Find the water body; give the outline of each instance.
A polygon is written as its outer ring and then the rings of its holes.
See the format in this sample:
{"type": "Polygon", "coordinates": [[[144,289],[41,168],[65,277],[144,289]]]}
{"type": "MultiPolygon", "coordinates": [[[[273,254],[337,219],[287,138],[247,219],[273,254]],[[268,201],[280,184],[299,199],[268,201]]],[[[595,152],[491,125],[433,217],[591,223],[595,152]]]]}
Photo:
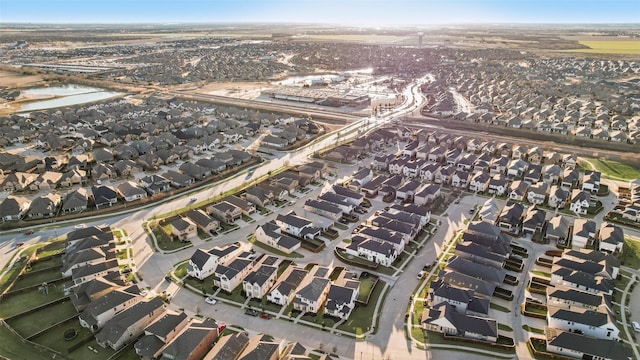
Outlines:
{"type": "Polygon", "coordinates": [[[98,101],[122,95],[122,93],[98,88],[79,85],[66,85],[62,86],[58,86],[38,88],[28,89],[20,92],[25,95],[48,96],[55,96],[58,98],[31,102],[22,106],[19,111],[21,112],[41,110],[74,105],[90,102],[98,101]]]}

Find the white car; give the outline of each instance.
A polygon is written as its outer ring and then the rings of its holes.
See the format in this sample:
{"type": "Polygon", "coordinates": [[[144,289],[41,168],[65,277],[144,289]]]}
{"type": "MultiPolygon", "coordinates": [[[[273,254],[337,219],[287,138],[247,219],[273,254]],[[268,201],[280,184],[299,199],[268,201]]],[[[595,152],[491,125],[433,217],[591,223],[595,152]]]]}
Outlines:
{"type": "Polygon", "coordinates": [[[205,302],[208,304],[215,305],[217,302],[218,301],[214,298],[210,296],[205,298],[205,302]]]}
{"type": "Polygon", "coordinates": [[[640,324],[638,322],[634,321],[633,320],[632,325],[633,327],[636,332],[640,332],[640,324]]]}

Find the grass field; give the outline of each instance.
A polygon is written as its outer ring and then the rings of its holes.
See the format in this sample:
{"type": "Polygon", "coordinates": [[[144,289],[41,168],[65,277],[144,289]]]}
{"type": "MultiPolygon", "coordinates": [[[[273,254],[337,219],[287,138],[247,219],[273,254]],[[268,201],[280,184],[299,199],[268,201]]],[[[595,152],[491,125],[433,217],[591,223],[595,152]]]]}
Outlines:
{"type": "Polygon", "coordinates": [[[44,360],[52,358],[52,353],[47,352],[34,347],[24,345],[17,336],[4,326],[0,326],[0,349],[0,356],[9,359],[21,359],[44,360]]]}
{"type": "Polygon", "coordinates": [[[601,40],[597,40],[595,41],[579,41],[579,43],[589,47],[588,49],[573,49],[568,51],[572,52],[591,53],[614,54],[640,54],[640,41],[632,40],[607,41],[601,40]]]}
{"type": "Polygon", "coordinates": [[[45,295],[46,294],[39,293],[37,289],[31,291],[27,291],[17,294],[4,297],[0,303],[0,317],[5,318],[12,316],[61,298],[65,296],[62,286],[49,287],[49,294],[45,295]]]}
{"type": "Polygon", "coordinates": [[[580,160],[579,165],[584,169],[596,170],[601,172],[604,177],[616,180],[627,181],[640,178],[640,169],[629,165],[614,161],[588,158],[584,158],[580,160]]]}
{"type": "Polygon", "coordinates": [[[636,269],[640,267],[640,242],[632,240],[629,237],[624,239],[623,251],[620,259],[624,265],[636,269]]]}
{"type": "Polygon", "coordinates": [[[36,333],[45,327],[51,326],[61,321],[69,318],[77,313],[75,309],[70,301],[66,301],[40,310],[24,316],[8,320],[7,323],[11,326],[20,334],[24,337],[30,336],[36,333]]]}

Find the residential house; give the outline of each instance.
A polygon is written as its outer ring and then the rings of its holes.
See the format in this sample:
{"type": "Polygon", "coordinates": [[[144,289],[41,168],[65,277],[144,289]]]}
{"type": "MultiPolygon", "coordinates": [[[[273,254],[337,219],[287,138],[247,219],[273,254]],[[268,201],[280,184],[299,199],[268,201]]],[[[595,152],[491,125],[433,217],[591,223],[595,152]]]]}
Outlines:
{"type": "Polygon", "coordinates": [[[577,188],[578,185],[581,179],[580,173],[576,169],[568,168],[564,168],[560,184],[563,188],[568,190],[577,188]]]}
{"type": "Polygon", "coordinates": [[[498,218],[497,225],[504,230],[510,233],[519,234],[521,229],[522,223],[524,216],[525,208],[521,203],[513,202],[508,202],[501,212],[498,218]]]}
{"type": "Polygon", "coordinates": [[[529,187],[527,193],[527,201],[535,205],[545,204],[549,189],[549,184],[542,182],[536,184],[529,187]]]}
{"type": "Polygon", "coordinates": [[[552,185],[549,191],[549,195],[547,205],[552,208],[560,209],[564,208],[569,197],[569,192],[561,187],[557,185],[552,185]]]}
{"type": "Polygon", "coordinates": [[[170,222],[171,230],[174,237],[181,241],[188,241],[189,238],[197,236],[197,227],[195,223],[188,218],[182,218],[180,217],[170,222]]]}
{"type": "Polygon", "coordinates": [[[278,268],[277,266],[279,261],[268,264],[262,263],[258,268],[252,271],[243,279],[242,284],[245,296],[249,298],[253,298],[262,299],[276,282],[278,268]]]}
{"type": "Polygon", "coordinates": [[[434,201],[438,197],[440,196],[440,185],[434,184],[430,184],[422,187],[414,196],[414,204],[419,205],[425,205],[434,201]]]}
{"type": "Polygon", "coordinates": [[[189,175],[172,170],[168,170],[168,171],[162,174],[161,176],[168,180],[173,187],[180,188],[189,186],[195,183],[195,179],[189,175]]]}
{"type": "Polygon", "coordinates": [[[509,182],[505,175],[498,173],[491,178],[489,182],[488,191],[491,194],[496,194],[497,196],[501,196],[505,195],[506,191],[508,188],[509,182]]]}
{"type": "Polygon", "coordinates": [[[570,358],[585,359],[591,359],[614,360],[621,359],[628,360],[633,358],[632,351],[619,341],[596,338],[574,332],[564,331],[549,327],[545,327],[546,343],[546,348],[548,352],[559,354],[570,358]]]}
{"type": "Polygon", "coordinates": [[[74,185],[86,183],[87,180],[86,171],[74,168],[74,169],[68,171],[62,174],[59,179],[57,183],[58,187],[70,187],[74,185]]]}
{"type": "Polygon", "coordinates": [[[219,264],[215,270],[214,277],[214,285],[229,293],[233,291],[237,286],[241,285],[243,280],[251,270],[253,266],[253,260],[238,257],[226,264],[219,264]]]}
{"type": "Polygon", "coordinates": [[[87,210],[88,203],[89,197],[87,189],[83,188],[79,188],[68,193],[63,200],[61,209],[63,213],[76,213],[81,212],[87,210]]]}
{"type": "Polygon", "coordinates": [[[126,181],[121,183],[117,186],[116,190],[120,197],[126,202],[130,202],[147,198],[147,192],[142,188],[138,186],[135,182],[130,181],[126,181]]]}
{"type": "Polygon", "coordinates": [[[572,238],[571,243],[573,249],[578,249],[593,245],[596,237],[597,227],[595,221],[589,219],[581,218],[577,218],[574,222],[572,238]]]}
{"type": "Polygon", "coordinates": [[[530,234],[532,235],[536,233],[542,234],[542,232],[545,222],[547,212],[534,206],[528,209],[523,221],[522,230],[524,234],[530,234]]]}
{"type": "Polygon", "coordinates": [[[325,314],[339,318],[344,320],[348,319],[355,306],[355,302],[358,295],[358,285],[357,281],[355,287],[343,286],[332,284],[330,285],[325,306],[325,314]]]}
{"type": "Polygon", "coordinates": [[[373,174],[372,170],[367,168],[363,168],[352,175],[352,177],[349,183],[348,188],[354,191],[358,191],[373,178],[373,174]]]}
{"type": "Polygon", "coordinates": [[[544,238],[547,243],[554,242],[560,247],[567,247],[569,240],[569,231],[572,224],[572,218],[567,217],[562,215],[556,215],[548,221],[547,226],[546,233],[544,234],[544,238]]]}
{"type": "Polygon", "coordinates": [[[160,359],[185,360],[200,360],[208,353],[219,334],[219,325],[212,319],[206,318],[202,320],[193,320],[183,329],[181,333],[168,343],[162,350],[160,359]]]}
{"type": "Polygon", "coordinates": [[[208,206],[206,209],[207,212],[217,219],[225,223],[232,224],[237,220],[242,217],[242,210],[233,204],[223,201],[208,206]]]}
{"type": "Polygon", "coordinates": [[[154,195],[163,192],[171,190],[171,182],[163,176],[157,175],[152,174],[138,179],[138,181],[146,190],[150,195],[154,195]]]}
{"type": "Polygon", "coordinates": [[[146,327],[144,331],[144,335],[135,343],[134,347],[136,354],[142,359],[149,360],[159,358],[162,354],[162,349],[174,339],[188,324],[188,318],[186,313],[182,312],[178,313],[170,312],[165,312],[165,314],[146,327]]]}
{"type": "Polygon", "coordinates": [[[567,308],[551,306],[547,306],[547,322],[549,327],[566,331],[577,332],[592,337],[602,339],[619,340],[619,331],[616,325],[616,321],[607,310],[601,311],[576,307],[567,308]]]}
{"type": "Polygon", "coordinates": [[[191,257],[187,266],[187,272],[189,276],[201,280],[203,280],[214,273],[218,265],[227,262],[242,252],[242,247],[237,244],[230,244],[221,247],[217,246],[207,251],[198,248],[191,257]]]}
{"type": "Polygon", "coordinates": [[[303,282],[308,274],[306,270],[298,268],[292,268],[285,271],[285,272],[267,296],[267,300],[273,303],[283,306],[287,305],[292,301],[297,289],[303,282]]]}
{"type": "Polygon", "coordinates": [[[584,176],[582,184],[582,190],[589,191],[593,194],[597,193],[600,188],[601,177],[601,173],[597,171],[586,170],[584,176]]]}
{"type": "Polygon", "coordinates": [[[38,175],[29,173],[21,172],[13,172],[6,175],[0,187],[1,190],[10,192],[17,191],[21,191],[26,190],[33,181],[37,179],[38,175]]]}
{"type": "Polygon", "coordinates": [[[352,243],[345,249],[346,253],[355,256],[359,256],[371,261],[387,267],[391,266],[396,259],[398,255],[396,248],[392,243],[371,239],[360,236],[354,236],[352,239],[352,243]]]}
{"type": "Polygon", "coordinates": [[[429,308],[425,308],[421,316],[420,323],[424,329],[439,332],[444,334],[458,336],[493,343],[497,341],[498,336],[497,321],[493,319],[471,316],[457,312],[453,306],[446,302],[439,303],[441,304],[436,304],[429,308]]]}
{"type": "Polygon", "coordinates": [[[477,172],[472,178],[469,186],[469,190],[476,193],[480,192],[485,193],[489,188],[489,183],[491,178],[489,174],[484,172],[477,172]]]}
{"type": "Polygon", "coordinates": [[[321,200],[317,200],[309,199],[304,202],[304,210],[313,213],[323,216],[330,219],[334,221],[334,222],[339,220],[343,214],[343,211],[337,206],[331,203],[321,200]]]}
{"type": "Polygon", "coordinates": [[[459,287],[452,285],[441,280],[432,281],[429,291],[429,300],[430,304],[439,304],[445,302],[451,305],[458,313],[465,314],[474,314],[486,316],[488,314],[490,301],[486,298],[474,296],[474,290],[459,287]]]}
{"type": "Polygon", "coordinates": [[[263,225],[257,227],[255,232],[256,240],[269,246],[279,250],[285,253],[290,254],[300,248],[301,244],[301,241],[292,237],[282,233],[279,226],[275,221],[271,220],[263,225]]]}
{"type": "Polygon", "coordinates": [[[559,308],[569,308],[575,307],[593,310],[606,310],[610,308],[610,301],[602,294],[595,294],[571,288],[561,285],[547,287],[546,292],[547,305],[559,308]]]}
{"type": "MultiPolygon", "coordinates": [[[[56,188],[59,181],[62,177],[62,173],[50,171],[46,171],[41,174],[29,184],[29,189],[33,191],[44,190],[50,191],[56,188]]],[[[93,179],[98,179],[97,177],[93,179]]]]}
{"type": "Polygon", "coordinates": [[[112,186],[108,185],[101,185],[97,186],[91,186],[91,192],[90,197],[97,209],[99,209],[106,206],[110,207],[117,203],[117,192],[112,186]]]}
{"type": "Polygon", "coordinates": [[[143,301],[143,297],[138,294],[139,290],[136,286],[125,289],[115,289],[101,297],[93,301],[88,305],[84,309],[79,315],[80,325],[94,332],[98,331],[111,319],[117,314],[143,301]]]}
{"type": "Polygon", "coordinates": [[[96,335],[96,342],[105,349],[108,346],[114,350],[118,350],[132,342],[143,333],[145,328],[164,313],[164,303],[160,297],[156,297],[148,301],[140,302],[128,308],[115,316],[104,324],[104,327],[96,335]]]}
{"type": "Polygon", "coordinates": [[[331,284],[330,280],[326,278],[314,277],[307,285],[303,287],[296,293],[294,301],[294,309],[300,311],[304,312],[317,313],[321,308],[324,303],[331,284]]]}
{"type": "Polygon", "coordinates": [[[206,233],[214,233],[220,228],[220,224],[218,220],[217,220],[200,209],[195,209],[197,210],[192,210],[186,213],[186,217],[197,226],[197,228],[206,233]]]}
{"type": "MultiPolygon", "coordinates": [[[[56,216],[62,202],[62,198],[59,194],[55,193],[48,193],[48,194],[40,196],[34,199],[29,207],[29,211],[26,216],[31,219],[39,219],[56,216]]],[[[6,212],[2,211],[3,215],[6,212]]]]}
{"type": "Polygon", "coordinates": [[[361,193],[353,191],[345,187],[338,185],[334,185],[331,189],[333,192],[346,198],[347,201],[354,206],[360,206],[364,200],[364,195],[361,193]]]}
{"type": "Polygon", "coordinates": [[[607,252],[612,253],[621,253],[623,248],[624,242],[624,234],[622,228],[618,226],[608,222],[602,222],[600,226],[598,240],[598,250],[607,252]]]}
{"type": "Polygon", "coordinates": [[[239,332],[237,333],[233,333],[229,335],[221,337],[215,344],[211,350],[204,358],[204,360],[237,360],[248,345],[250,341],[249,337],[243,332],[239,332]]]}
{"type": "Polygon", "coordinates": [[[9,195],[0,204],[0,216],[3,221],[14,221],[22,219],[27,211],[28,211],[31,204],[31,202],[28,198],[19,196],[15,196],[9,195]]]}
{"type": "Polygon", "coordinates": [[[242,199],[234,195],[230,195],[222,199],[221,201],[229,203],[235,206],[240,209],[243,215],[248,216],[256,212],[256,208],[254,204],[248,201],[242,199]]]}
{"type": "Polygon", "coordinates": [[[575,213],[585,215],[587,214],[588,210],[591,206],[591,194],[585,190],[574,189],[572,192],[571,197],[570,210],[575,213]]]}
{"type": "Polygon", "coordinates": [[[529,187],[529,184],[521,180],[515,180],[510,186],[508,193],[509,198],[513,200],[519,201],[523,201],[529,187]]]}
{"type": "Polygon", "coordinates": [[[276,223],[282,231],[297,237],[302,238],[312,239],[320,235],[320,230],[314,227],[312,222],[304,218],[298,216],[293,212],[284,215],[279,213],[276,218],[276,223]]]}

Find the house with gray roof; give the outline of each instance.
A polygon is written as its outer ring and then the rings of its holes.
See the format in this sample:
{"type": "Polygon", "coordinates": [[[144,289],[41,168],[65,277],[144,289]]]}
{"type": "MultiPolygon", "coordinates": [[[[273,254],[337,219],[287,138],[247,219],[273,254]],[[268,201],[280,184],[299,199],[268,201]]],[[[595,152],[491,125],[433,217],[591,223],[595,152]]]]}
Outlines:
{"type": "Polygon", "coordinates": [[[219,336],[218,325],[213,319],[205,318],[201,320],[193,320],[173,339],[162,349],[161,358],[178,360],[183,359],[202,359],[210,350],[212,345],[219,336]]]}
{"type": "Polygon", "coordinates": [[[612,253],[617,253],[622,252],[623,247],[624,243],[624,233],[621,227],[611,223],[607,222],[602,222],[600,226],[598,238],[598,250],[607,252],[612,253]]]}
{"type": "Polygon", "coordinates": [[[105,323],[103,328],[95,336],[97,343],[104,348],[108,346],[114,350],[118,350],[123,347],[132,342],[138,337],[144,333],[144,329],[165,312],[164,303],[160,297],[156,297],[148,301],[140,302],[133,306],[129,307],[105,323]]]}
{"type": "Polygon", "coordinates": [[[267,245],[289,254],[299,249],[301,245],[301,241],[292,237],[282,233],[281,229],[275,221],[273,220],[257,227],[255,232],[256,240],[267,245]]]}
{"type": "Polygon", "coordinates": [[[335,284],[331,284],[327,294],[327,298],[324,309],[326,314],[345,320],[348,319],[355,306],[355,301],[358,295],[358,287],[354,288],[352,287],[342,286],[335,284]]]}
{"type": "Polygon", "coordinates": [[[582,359],[587,358],[596,358],[606,360],[618,360],[620,359],[629,360],[633,358],[632,351],[622,343],[614,340],[600,339],[585,335],[553,328],[547,326],[545,329],[547,351],[569,357],[582,359]]]}
{"type": "Polygon", "coordinates": [[[126,181],[119,184],[116,188],[116,190],[120,197],[126,202],[130,202],[147,198],[147,192],[142,188],[132,181],[126,181]]]}
{"type": "Polygon", "coordinates": [[[439,332],[444,334],[461,336],[477,340],[495,343],[498,337],[497,325],[497,321],[493,319],[472,316],[460,313],[455,310],[452,305],[446,302],[439,303],[441,304],[436,304],[429,308],[425,308],[421,316],[420,323],[424,329],[439,332]]]}
{"type": "Polygon", "coordinates": [[[215,270],[214,275],[214,285],[229,293],[233,291],[236,287],[240,285],[245,277],[251,270],[253,266],[253,261],[245,258],[236,258],[227,263],[218,265],[215,270]]]}
{"type": "Polygon", "coordinates": [[[588,336],[602,339],[619,340],[619,330],[616,325],[616,321],[606,308],[602,311],[577,307],[568,308],[551,306],[547,305],[547,323],[549,327],[566,331],[577,332],[588,336]]]}
{"type": "Polygon", "coordinates": [[[291,212],[287,214],[278,214],[276,218],[276,223],[280,228],[280,230],[287,233],[300,238],[306,238],[311,239],[316,237],[320,235],[320,230],[314,226],[312,222],[302,217],[297,216],[294,212],[291,212]]]}
{"type": "Polygon", "coordinates": [[[500,213],[500,214],[497,220],[497,225],[502,229],[510,233],[519,234],[521,229],[522,223],[524,217],[525,207],[521,203],[515,202],[507,202],[507,203],[500,213]]]}
{"type": "Polygon", "coordinates": [[[475,297],[474,290],[456,287],[441,280],[431,281],[429,293],[429,302],[432,304],[439,304],[443,302],[446,302],[453,306],[456,311],[463,314],[478,315],[482,315],[486,316],[488,314],[490,301],[486,298],[480,297],[475,297]]]}
{"type": "Polygon", "coordinates": [[[65,197],[62,203],[61,211],[64,213],[76,213],[81,212],[87,210],[89,199],[88,189],[83,188],[79,188],[68,193],[65,197]]]}
{"type": "Polygon", "coordinates": [[[529,208],[528,208],[525,216],[523,220],[522,231],[526,234],[533,234],[537,232],[542,233],[543,228],[546,220],[546,211],[545,211],[534,206],[529,208]]]}
{"type": "Polygon", "coordinates": [[[186,241],[192,237],[197,236],[197,226],[193,221],[188,218],[182,218],[180,217],[170,222],[171,229],[172,231],[172,235],[176,238],[181,241],[186,241]]]}
{"type": "Polygon", "coordinates": [[[233,224],[237,220],[242,217],[242,210],[236,206],[226,201],[222,201],[217,203],[210,205],[206,208],[207,213],[211,214],[212,216],[221,221],[229,224],[233,224]]]}
{"type": "Polygon", "coordinates": [[[200,249],[196,249],[189,261],[189,265],[187,267],[188,276],[203,280],[214,273],[218,265],[227,262],[242,252],[242,247],[235,243],[222,246],[217,246],[207,251],[200,249]]]}
{"type": "Polygon", "coordinates": [[[248,345],[250,341],[249,337],[243,332],[236,333],[233,333],[229,335],[221,337],[215,344],[209,353],[203,358],[207,360],[237,360],[244,350],[248,345]]]}
{"type": "Polygon", "coordinates": [[[283,306],[289,304],[294,297],[296,291],[306,278],[308,273],[306,270],[299,268],[292,268],[285,271],[273,288],[267,295],[267,300],[273,303],[283,306]]]}
{"type": "Polygon", "coordinates": [[[596,235],[597,231],[597,226],[595,221],[589,219],[581,218],[577,218],[574,222],[571,244],[572,248],[577,249],[584,248],[587,246],[592,246],[595,240],[596,235]]]}
{"type": "Polygon", "coordinates": [[[596,294],[564,286],[559,284],[553,287],[549,286],[546,290],[547,305],[562,308],[568,308],[575,307],[594,310],[599,310],[611,309],[611,302],[602,294],[596,294]]]}
{"type": "Polygon", "coordinates": [[[19,196],[15,196],[9,195],[0,203],[0,216],[3,221],[13,221],[22,219],[26,213],[29,209],[31,202],[28,198],[19,196]]]}
{"type": "Polygon", "coordinates": [[[263,264],[252,271],[243,279],[242,284],[246,297],[251,298],[256,298],[260,299],[267,294],[267,293],[275,283],[277,276],[277,263],[274,265],[263,264]]]}
{"type": "Polygon", "coordinates": [[[146,327],[144,331],[144,335],[135,343],[134,348],[137,355],[143,359],[156,359],[162,355],[162,349],[176,337],[188,324],[188,318],[185,312],[176,313],[172,312],[165,312],[165,314],[146,327]]]}
{"type": "Polygon", "coordinates": [[[186,213],[186,217],[190,220],[202,231],[206,233],[210,233],[214,232],[220,228],[220,222],[200,209],[195,209],[197,210],[192,210],[186,213]]]}
{"type": "Polygon", "coordinates": [[[325,300],[331,284],[330,280],[325,278],[314,277],[308,284],[300,289],[296,294],[294,300],[294,309],[304,312],[317,313],[320,309],[325,300]]]}
{"type": "Polygon", "coordinates": [[[117,314],[137,304],[143,300],[143,297],[138,294],[139,290],[136,285],[136,287],[125,289],[116,289],[112,290],[103,296],[93,301],[85,307],[83,311],[79,314],[80,325],[94,332],[98,331],[111,319],[117,314]],[[135,289],[135,291],[130,290],[135,289]]]}

